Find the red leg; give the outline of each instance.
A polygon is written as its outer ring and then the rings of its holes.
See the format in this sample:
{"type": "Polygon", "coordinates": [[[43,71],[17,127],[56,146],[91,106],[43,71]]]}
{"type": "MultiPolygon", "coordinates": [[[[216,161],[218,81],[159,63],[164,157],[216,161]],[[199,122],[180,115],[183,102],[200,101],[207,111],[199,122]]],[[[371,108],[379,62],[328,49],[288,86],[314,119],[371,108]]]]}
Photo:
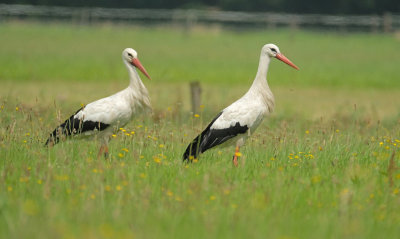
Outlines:
{"type": "Polygon", "coordinates": [[[240,157],[240,154],[239,149],[241,149],[237,146],[236,145],[235,153],[233,157],[233,165],[236,167],[238,167],[238,157],[240,157]]]}
{"type": "Polygon", "coordinates": [[[97,158],[100,159],[104,151],[105,150],[104,145],[101,145],[100,149],[99,150],[97,158]]]}
{"type": "Polygon", "coordinates": [[[108,159],[109,155],[109,150],[108,145],[105,145],[104,148],[104,155],[105,159],[108,159]]]}

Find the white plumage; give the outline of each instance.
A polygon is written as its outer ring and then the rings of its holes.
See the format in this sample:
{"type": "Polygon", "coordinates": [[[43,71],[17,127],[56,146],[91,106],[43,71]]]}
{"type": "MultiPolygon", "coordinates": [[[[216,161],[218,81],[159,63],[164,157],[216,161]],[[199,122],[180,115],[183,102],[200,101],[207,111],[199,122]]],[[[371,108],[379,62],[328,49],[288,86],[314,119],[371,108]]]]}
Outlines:
{"type": "Polygon", "coordinates": [[[135,68],[137,68],[150,79],[150,77],[145,69],[137,58],[137,52],[130,48],[126,48],[122,54],[122,59],[128,70],[130,78],[130,83],[127,88],[117,93],[105,98],[103,98],[88,104],[80,109],[62,124],[53,131],[47,141],[46,145],[58,143],[61,136],[73,136],[77,135],[84,136],[95,136],[101,141],[102,145],[99,152],[100,156],[103,152],[107,157],[108,151],[108,142],[111,136],[117,129],[126,125],[131,119],[135,115],[141,111],[146,110],[151,110],[150,102],[147,89],[142,82],[135,68]]]}
{"type": "Polygon", "coordinates": [[[234,165],[237,166],[237,156],[239,153],[239,148],[244,144],[246,140],[256,129],[260,124],[266,115],[274,110],[274,97],[267,83],[267,74],[269,65],[271,58],[276,58],[282,61],[296,69],[299,69],[280,52],[278,47],[273,44],[265,44],[262,49],[257,73],[252,85],[246,94],[220,112],[201,134],[196,137],[188,146],[183,156],[184,160],[197,158],[200,154],[213,147],[219,145],[225,146],[230,145],[236,145],[236,151],[233,158],[234,165]]]}

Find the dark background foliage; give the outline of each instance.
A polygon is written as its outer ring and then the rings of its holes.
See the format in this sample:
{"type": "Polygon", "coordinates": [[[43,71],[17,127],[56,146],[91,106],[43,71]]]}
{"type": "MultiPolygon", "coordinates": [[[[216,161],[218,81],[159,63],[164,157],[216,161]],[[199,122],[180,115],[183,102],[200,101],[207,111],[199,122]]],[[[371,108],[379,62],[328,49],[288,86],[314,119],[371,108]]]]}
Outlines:
{"type": "Polygon", "coordinates": [[[299,13],[345,14],[381,14],[385,12],[400,12],[400,0],[321,0],[250,0],[167,0],[84,0],[86,1],[78,0],[2,0],[0,3],[19,4],[45,5],[60,6],[89,7],[131,8],[160,8],[165,9],[180,8],[213,9],[239,11],[261,11],[276,12],[299,13]]]}

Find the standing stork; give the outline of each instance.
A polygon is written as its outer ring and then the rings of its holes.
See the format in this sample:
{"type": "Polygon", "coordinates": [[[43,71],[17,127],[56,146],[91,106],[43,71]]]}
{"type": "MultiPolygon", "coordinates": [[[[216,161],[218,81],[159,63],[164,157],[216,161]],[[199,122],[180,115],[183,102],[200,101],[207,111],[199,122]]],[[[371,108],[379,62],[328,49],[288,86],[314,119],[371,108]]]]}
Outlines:
{"type": "Polygon", "coordinates": [[[106,98],[103,98],[88,104],[80,109],[52,132],[44,145],[52,146],[60,141],[60,137],[77,136],[90,137],[94,136],[100,140],[101,146],[98,155],[99,158],[104,152],[104,157],[108,157],[108,143],[111,135],[120,127],[125,126],[138,111],[149,109],[151,110],[150,99],[146,88],[140,78],[136,69],[139,69],[147,78],[151,79],[149,75],[137,57],[137,52],[131,48],[126,48],[122,53],[122,59],[128,70],[130,79],[130,83],[127,88],[106,98]]]}
{"type": "Polygon", "coordinates": [[[252,85],[245,95],[223,110],[215,117],[202,133],[195,138],[188,146],[183,155],[183,161],[197,159],[199,155],[209,149],[219,145],[225,146],[232,145],[236,146],[233,161],[234,166],[238,166],[239,149],[244,144],[246,139],[253,133],[262,121],[265,115],[271,113],[274,108],[274,97],[267,82],[267,74],[269,65],[271,58],[275,58],[298,70],[299,68],[281,53],[276,45],[272,44],[267,44],[262,47],[258,70],[252,85]]]}

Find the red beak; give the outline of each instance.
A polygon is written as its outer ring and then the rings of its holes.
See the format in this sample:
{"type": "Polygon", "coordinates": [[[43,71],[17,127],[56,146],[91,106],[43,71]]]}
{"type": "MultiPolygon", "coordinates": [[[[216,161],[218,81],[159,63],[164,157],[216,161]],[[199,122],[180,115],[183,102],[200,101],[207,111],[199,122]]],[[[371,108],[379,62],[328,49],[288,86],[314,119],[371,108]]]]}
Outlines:
{"type": "Polygon", "coordinates": [[[300,69],[287,58],[282,54],[280,53],[278,54],[276,54],[276,58],[281,61],[298,70],[300,69]]]}
{"type": "Polygon", "coordinates": [[[143,66],[139,60],[140,59],[134,58],[132,60],[132,64],[140,70],[147,78],[151,80],[151,78],[143,66]]]}

